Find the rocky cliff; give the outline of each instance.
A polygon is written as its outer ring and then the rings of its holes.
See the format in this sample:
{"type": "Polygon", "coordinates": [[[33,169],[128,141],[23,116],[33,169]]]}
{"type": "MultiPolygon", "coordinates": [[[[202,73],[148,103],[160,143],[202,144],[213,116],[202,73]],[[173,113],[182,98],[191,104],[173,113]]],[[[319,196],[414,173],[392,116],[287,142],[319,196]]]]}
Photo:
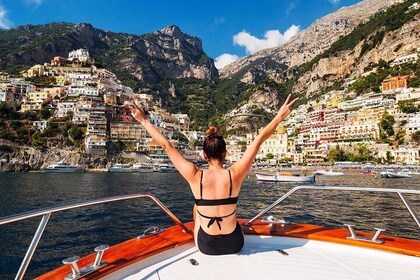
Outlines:
{"type": "Polygon", "coordinates": [[[69,51],[80,48],[87,48],[96,62],[103,65],[119,75],[120,79],[124,81],[132,80],[145,83],[156,83],[164,79],[174,79],[190,77],[200,79],[210,79],[217,78],[218,74],[212,59],[205,54],[202,48],[202,43],[200,39],[184,33],[176,26],[170,26],[149,34],[139,35],[109,32],[98,29],[89,24],[52,23],[44,25],[28,25],[0,31],[0,68],[16,72],[36,64],[42,64],[49,61],[55,56],[62,56],[66,57],[69,51]]]}
{"type": "Polygon", "coordinates": [[[302,64],[308,62],[328,49],[335,42],[341,37],[351,33],[358,26],[362,23],[368,21],[370,17],[376,13],[385,9],[396,3],[404,2],[400,0],[366,0],[349,7],[344,7],[335,12],[317,20],[309,27],[298,34],[285,44],[279,47],[263,50],[252,55],[239,60],[225,67],[219,71],[222,78],[231,77],[236,77],[244,82],[253,83],[258,83],[261,79],[270,78],[279,82],[282,82],[284,78],[283,72],[290,67],[294,67],[302,64]]]}

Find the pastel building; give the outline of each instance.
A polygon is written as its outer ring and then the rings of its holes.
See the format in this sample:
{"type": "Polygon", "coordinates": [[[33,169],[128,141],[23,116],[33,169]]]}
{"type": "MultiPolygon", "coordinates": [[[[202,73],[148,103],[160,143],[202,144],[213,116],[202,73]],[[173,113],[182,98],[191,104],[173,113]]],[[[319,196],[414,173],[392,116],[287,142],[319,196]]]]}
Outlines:
{"type": "Polygon", "coordinates": [[[384,80],[381,85],[381,90],[383,91],[387,91],[401,89],[406,88],[408,87],[409,77],[410,76],[397,76],[393,77],[390,77],[384,80]]]}
{"type": "Polygon", "coordinates": [[[268,155],[266,154],[270,154],[274,155],[274,157],[278,159],[285,158],[287,153],[288,141],[288,137],[286,128],[284,126],[280,126],[261,146],[259,151],[257,155],[257,158],[264,158],[268,155]]]}
{"type": "Polygon", "coordinates": [[[70,112],[73,113],[75,109],[75,106],[76,102],[68,101],[59,101],[57,104],[57,109],[55,112],[55,117],[60,118],[64,118],[69,115],[70,112]]]}

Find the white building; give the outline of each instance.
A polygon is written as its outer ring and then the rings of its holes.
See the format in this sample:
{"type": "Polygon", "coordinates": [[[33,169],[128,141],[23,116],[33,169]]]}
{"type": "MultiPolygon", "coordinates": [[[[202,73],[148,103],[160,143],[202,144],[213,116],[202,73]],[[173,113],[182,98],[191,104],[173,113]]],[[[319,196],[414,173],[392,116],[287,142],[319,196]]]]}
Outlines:
{"type": "Polygon", "coordinates": [[[33,125],[35,128],[36,129],[42,132],[47,128],[47,121],[35,121],[34,120],[33,125]]]}
{"type": "Polygon", "coordinates": [[[179,120],[179,126],[181,131],[188,131],[190,126],[191,121],[190,120],[189,116],[186,114],[177,114],[173,115],[179,120]]]}
{"type": "Polygon", "coordinates": [[[407,100],[420,99],[420,88],[404,88],[401,92],[396,94],[396,100],[397,102],[407,100]]]}
{"type": "Polygon", "coordinates": [[[413,63],[417,61],[418,57],[418,53],[413,53],[409,54],[397,57],[390,65],[392,67],[396,65],[400,65],[406,63],[413,63]]]}
{"type": "Polygon", "coordinates": [[[406,132],[406,138],[407,136],[409,141],[410,140],[412,135],[417,131],[419,131],[420,129],[420,114],[418,113],[413,116],[409,118],[408,118],[406,126],[405,124],[406,132]]]}
{"type": "Polygon", "coordinates": [[[57,104],[57,109],[55,113],[55,117],[59,118],[63,118],[67,116],[68,116],[69,112],[74,112],[75,108],[75,102],[67,101],[62,101],[57,104]]]}
{"type": "Polygon", "coordinates": [[[97,88],[96,87],[84,86],[70,86],[68,89],[68,96],[76,97],[81,96],[99,96],[99,93],[97,88]]]}
{"type": "Polygon", "coordinates": [[[72,51],[71,51],[68,56],[68,60],[73,61],[76,59],[82,62],[86,62],[90,61],[90,56],[88,50],[84,49],[80,49],[72,51]]]}
{"type": "Polygon", "coordinates": [[[419,164],[419,160],[420,158],[419,153],[419,149],[417,148],[411,148],[401,147],[397,150],[389,149],[382,149],[378,151],[378,153],[377,157],[380,158],[387,158],[387,154],[389,153],[390,155],[396,163],[411,165],[419,164]]]}

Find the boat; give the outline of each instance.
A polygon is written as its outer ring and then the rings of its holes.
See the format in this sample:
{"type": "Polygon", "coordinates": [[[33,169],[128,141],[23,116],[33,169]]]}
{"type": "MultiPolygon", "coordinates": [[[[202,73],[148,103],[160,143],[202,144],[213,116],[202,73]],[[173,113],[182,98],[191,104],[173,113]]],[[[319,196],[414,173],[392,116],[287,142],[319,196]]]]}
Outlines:
{"type": "Polygon", "coordinates": [[[375,174],[378,173],[373,170],[361,170],[360,173],[363,174],[375,174]]]}
{"type": "Polygon", "coordinates": [[[383,178],[411,178],[411,175],[409,174],[404,173],[400,172],[395,172],[391,169],[388,169],[383,172],[380,173],[380,177],[383,178]]]}
{"type": "Polygon", "coordinates": [[[334,176],[340,176],[345,174],[341,172],[336,172],[331,170],[325,171],[327,170],[317,170],[313,172],[315,173],[313,174],[317,175],[334,176]]]}
{"type": "Polygon", "coordinates": [[[110,197],[42,209],[0,218],[0,226],[36,217],[41,218],[37,230],[18,270],[15,279],[23,279],[30,262],[45,229],[53,213],[94,205],[133,199],[148,199],[155,203],[176,224],[162,229],[155,226],[148,228],[139,236],[111,246],[104,244],[95,247],[93,253],[83,257],[62,255],[62,265],[35,278],[39,280],[52,279],[233,279],[396,279],[402,280],[417,279],[420,274],[420,240],[397,237],[384,234],[385,229],[377,228],[370,232],[356,230],[356,225],[345,224],[340,228],[330,228],[314,224],[292,223],[272,217],[263,218],[272,209],[279,206],[289,197],[299,191],[323,191],[326,198],[334,199],[336,193],[361,192],[370,195],[388,193],[399,197],[416,224],[420,227],[420,222],[405,195],[420,195],[420,190],[354,187],[324,186],[298,186],[271,202],[267,202],[267,206],[251,219],[245,218],[238,219],[245,236],[245,246],[239,253],[220,256],[210,256],[202,254],[195,246],[193,235],[194,221],[184,223],[169,210],[160,200],[149,194],[135,194],[110,197]]]}
{"type": "Polygon", "coordinates": [[[83,167],[78,165],[71,165],[62,161],[55,163],[47,166],[43,171],[47,173],[80,173],[85,171],[83,167]]]}
{"type": "Polygon", "coordinates": [[[152,165],[135,164],[133,164],[132,168],[131,166],[132,172],[137,173],[147,173],[154,172],[154,169],[152,165]]]}
{"type": "Polygon", "coordinates": [[[132,168],[133,167],[129,164],[122,164],[118,163],[109,168],[108,171],[114,173],[129,173],[133,171],[132,168]]]}
{"type": "Polygon", "coordinates": [[[306,176],[302,175],[296,175],[289,173],[286,174],[284,173],[274,175],[270,175],[258,173],[256,173],[256,176],[259,181],[281,182],[315,182],[315,175],[306,176]]]}
{"type": "Polygon", "coordinates": [[[173,165],[167,164],[163,164],[159,165],[159,167],[158,171],[161,173],[172,173],[177,172],[177,171],[173,165]]]}

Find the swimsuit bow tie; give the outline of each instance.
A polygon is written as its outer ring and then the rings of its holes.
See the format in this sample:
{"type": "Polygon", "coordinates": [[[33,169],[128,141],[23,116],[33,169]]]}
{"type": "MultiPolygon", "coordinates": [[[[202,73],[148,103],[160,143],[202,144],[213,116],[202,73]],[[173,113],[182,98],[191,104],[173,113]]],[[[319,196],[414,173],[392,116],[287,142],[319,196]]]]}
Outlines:
{"type": "Polygon", "coordinates": [[[220,231],[221,229],[220,221],[221,223],[223,220],[223,218],[218,217],[214,217],[212,218],[211,218],[207,226],[208,228],[214,224],[214,222],[216,222],[219,228],[220,231]]]}

